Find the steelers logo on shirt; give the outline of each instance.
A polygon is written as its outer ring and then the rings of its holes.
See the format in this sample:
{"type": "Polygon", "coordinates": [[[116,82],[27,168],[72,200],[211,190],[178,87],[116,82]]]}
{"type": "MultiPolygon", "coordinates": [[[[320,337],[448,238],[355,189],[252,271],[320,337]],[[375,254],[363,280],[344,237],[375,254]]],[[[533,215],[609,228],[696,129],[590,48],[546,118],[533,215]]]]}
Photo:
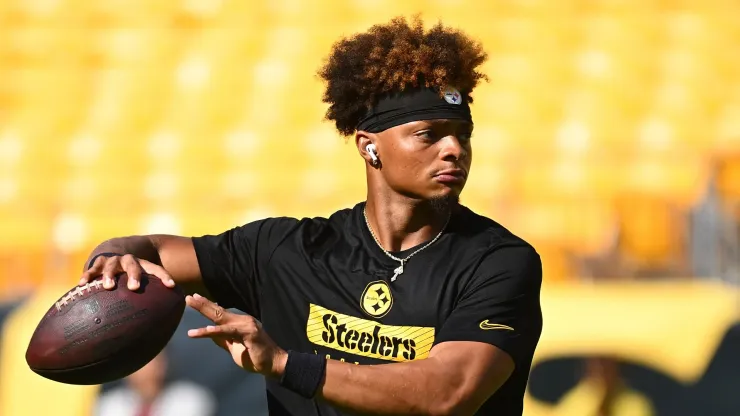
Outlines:
{"type": "Polygon", "coordinates": [[[361,306],[364,311],[371,316],[378,318],[385,316],[390,310],[393,304],[393,300],[389,286],[385,281],[376,281],[368,284],[363,293],[361,299],[361,306]]]}

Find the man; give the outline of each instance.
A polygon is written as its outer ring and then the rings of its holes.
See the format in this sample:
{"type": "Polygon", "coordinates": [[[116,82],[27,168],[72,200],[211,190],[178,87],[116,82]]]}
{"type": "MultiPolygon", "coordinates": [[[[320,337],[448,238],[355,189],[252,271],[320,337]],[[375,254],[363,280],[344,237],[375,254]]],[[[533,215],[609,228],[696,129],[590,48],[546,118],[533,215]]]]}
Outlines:
{"type": "Polygon", "coordinates": [[[142,368],[125,379],[125,384],[103,393],[97,402],[94,411],[94,416],[210,416],[216,414],[216,401],[212,394],[206,389],[192,382],[179,380],[167,381],[168,357],[162,352],[142,368]]]}
{"type": "Polygon", "coordinates": [[[215,235],[190,238],[158,235],[117,238],[103,243],[91,253],[90,266],[81,281],[102,275],[107,288],[114,287],[113,275],[124,270],[136,281],[141,271],[160,277],[168,286],[181,285],[188,294],[187,303],[216,324],[188,332],[192,338],[210,338],[227,351],[241,368],[266,375],[268,403],[271,415],[415,414],[466,415],[520,415],[532,357],[543,326],[540,307],[541,261],[534,248],[496,223],[457,203],[472,163],[470,94],[483,75],[475,70],[487,58],[480,46],[461,33],[438,25],[426,32],[421,22],[396,19],[336,44],[320,75],[328,83],[323,100],[329,104],[327,116],[343,135],[352,135],[367,170],[367,200],[323,218],[267,218],[215,235]],[[223,308],[238,308],[251,316],[234,315],[223,308]]]}

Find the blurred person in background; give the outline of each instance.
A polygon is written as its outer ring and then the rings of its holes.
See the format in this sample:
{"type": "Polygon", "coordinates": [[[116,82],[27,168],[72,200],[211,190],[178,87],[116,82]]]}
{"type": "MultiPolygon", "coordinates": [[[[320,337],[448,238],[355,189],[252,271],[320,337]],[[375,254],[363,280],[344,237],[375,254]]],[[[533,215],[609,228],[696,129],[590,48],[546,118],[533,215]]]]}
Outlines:
{"type": "Polygon", "coordinates": [[[584,367],[583,377],[575,387],[565,395],[556,406],[552,416],[652,416],[656,413],[648,397],[632,389],[625,384],[620,374],[620,368],[617,360],[609,357],[592,357],[586,359],[584,367]]]}
{"type": "Polygon", "coordinates": [[[162,352],[145,366],[125,379],[123,385],[102,394],[97,403],[94,416],[210,416],[215,414],[216,408],[215,398],[208,390],[194,383],[183,381],[167,381],[168,366],[166,353],[162,352]]]}

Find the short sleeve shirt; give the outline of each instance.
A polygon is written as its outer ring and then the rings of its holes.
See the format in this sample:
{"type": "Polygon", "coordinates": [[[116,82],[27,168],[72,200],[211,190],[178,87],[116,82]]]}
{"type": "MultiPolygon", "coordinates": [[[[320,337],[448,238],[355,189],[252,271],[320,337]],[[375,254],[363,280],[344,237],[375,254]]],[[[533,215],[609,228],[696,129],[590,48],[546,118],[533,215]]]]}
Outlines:
{"type": "MultiPolygon", "coordinates": [[[[532,360],[542,329],[540,294],[542,273],[540,257],[532,246],[497,223],[462,206],[455,210],[445,231],[438,240],[409,259],[395,281],[390,281],[400,263],[388,256],[373,239],[364,220],[364,202],[324,218],[268,218],[237,227],[220,234],[192,238],[205,285],[217,303],[225,307],[242,310],[261,321],[265,330],[282,349],[325,355],[329,358],[359,365],[392,363],[424,359],[436,344],[452,341],[476,341],[494,345],[511,355],[516,366],[511,378],[478,410],[478,415],[521,415],[524,395],[532,360]]],[[[334,416],[344,414],[323,401],[305,399],[268,379],[267,398],[271,416],[334,416]]],[[[391,254],[403,259],[420,247],[391,254]]]]}

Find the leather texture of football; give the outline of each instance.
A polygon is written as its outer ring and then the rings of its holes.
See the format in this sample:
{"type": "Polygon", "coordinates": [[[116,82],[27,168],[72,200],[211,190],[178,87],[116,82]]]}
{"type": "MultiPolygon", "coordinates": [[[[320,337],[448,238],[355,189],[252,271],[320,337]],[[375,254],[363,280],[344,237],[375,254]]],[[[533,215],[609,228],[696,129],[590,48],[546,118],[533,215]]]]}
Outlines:
{"type": "Polygon", "coordinates": [[[142,274],[140,289],[131,292],[127,287],[127,275],[122,273],[116,276],[116,287],[112,290],[104,290],[101,277],[83,286],[75,287],[54,303],[39,323],[31,339],[26,354],[26,361],[34,372],[48,379],[67,384],[86,385],[102,384],[126,377],[144,366],[163,350],[177,329],[185,309],[185,297],[179,288],[167,288],[157,277],[142,274]]]}

